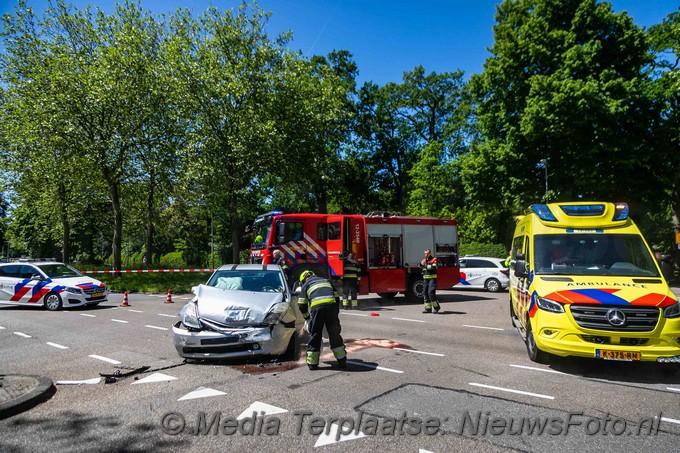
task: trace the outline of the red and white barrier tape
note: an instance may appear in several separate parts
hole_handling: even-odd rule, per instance
[[[194,272],[214,272],[214,269],[156,269],[152,270],[118,270],[120,271],[112,270],[92,270],[80,271],[81,273],[86,274],[94,274],[117,273],[171,273]]]

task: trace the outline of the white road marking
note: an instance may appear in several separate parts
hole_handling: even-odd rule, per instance
[[[511,393],[515,393],[530,396],[547,399],[555,399],[555,397],[546,395],[528,392],[517,390],[500,387],[493,386],[476,383],[469,383],[469,385],[474,386],[497,390]]]
[[[56,348],[61,349],[70,349],[66,346],[65,346],[58,344],[50,342],[45,343]]]
[[[428,355],[438,356],[441,357],[445,357],[445,355],[444,354],[428,352],[416,350],[401,348],[395,347],[394,350],[398,350],[407,352],[423,354]]]
[[[0,325],[0,330],[4,330],[6,328],[1,326]]]
[[[404,318],[394,317],[391,319],[395,320],[408,321],[413,322],[417,322],[424,323],[427,321],[421,320]]]
[[[381,370],[400,374],[405,372],[404,371],[393,369],[378,366],[361,362],[352,361],[348,360],[347,363],[349,364],[353,364],[359,366],[368,368]]]
[[[367,435],[360,431],[358,433],[354,429],[347,434],[343,434],[338,423],[333,423],[325,430],[324,430],[318,438],[314,446],[315,448],[327,445],[361,438]]]
[[[14,334],[24,338],[32,338],[31,336],[21,332],[14,332]]]
[[[151,383],[168,381],[177,380],[178,378],[168,375],[161,373],[155,373],[144,378],[134,382],[132,382],[132,385],[139,384]]]
[[[130,309],[126,311],[137,313],[144,313],[143,311]]]
[[[162,314],[158,314],[159,316],[168,317],[174,318],[178,317],[178,315],[174,315]]]
[[[107,362],[113,364],[120,364],[121,362],[116,360],[101,356],[97,355],[89,355],[89,357],[99,360]]]
[[[287,413],[288,410],[265,403],[257,401],[253,403],[238,416],[236,420],[241,420],[248,417],[252,417],[254,411],[259,417],[261,412],[263,412],[263,415],[270,415],[283,413]]]
[[[501,331],[506,330],[502,328],[497,328],[481,326],[469,325],[463,325],[463,327],[475,328],[482,329],[490,330]]]
[[[667,387],[667,391],[668,390],[676,392],[680,392],[680,389],[678,388]]]
[[[364,317],[368,317],[369,315],[366,314],[354,313],[341,312],[341,314],[345,315],[358,316]]]
[[[564,375],[568,375],[565,373],[549,369],[545,369],[533,367],[518,365],[511,364],[510,366],[512,367],[530,370],[557,374]]]
[[[661,421],[664,421],[669,423],[678,424],[680,425],[680,420],[673,419],[664,417],[661,417]]]
[[[93,318],[97,316],[95,315],[89,314],[85,314],[81,313],[80,315],[82,316],[89,317],[93,317]]]
[[[226,395],[226,393],[221,391],[209,388],[204,387],[200,387],[193,391],[178,399],[177,401],[179,401],[217,396]]]
[[[161,327],[150,325],[145,325],[145,327],[154,329],[167,331],[169,329],[167,328]]]
[[[115,322],[124,323],[128,323],[128,321],[121,320],[115,319],[111,319],[111,321]]]

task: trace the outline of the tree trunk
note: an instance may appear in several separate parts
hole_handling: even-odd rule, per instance
[[[120,276],[120,271],[122,268],[121,247],[122,249],[122,215],[120,202],[119,185],[116,181],[116,183],[110,183],[109,187],[113,211],[114,223],[113,242],[112,246],[113,256],[113,266],[116,276]]]
[[[240,224],[237,219],[236,210],[234,209],[230,215],[231,234],[232,246],[232,255],[233,263],[240,264],[240,235]]]
[[[147,225],[146,246],[146,250],[145,254],[147,266],[152,263],[153,252],[154,230],[154,203],[155,187],[153,179],[153,175],[152,174],[149,186],[149,193],[147,199]]]
[[[63,241],[62,254],[62,262],[67,264],[69,263],[70,249],[70,225],[68,217],[66,194],[66,188],[63,182],[60,181],[58,185],[58,201],[60,205],[60,214],[63,232],[62,243]]]

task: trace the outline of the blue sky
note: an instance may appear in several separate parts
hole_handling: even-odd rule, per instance
[[[388,82],[400,82],[403,74],[421,63],[427,72],[440,72],[463,70],[467,76],[482,72],[484,60],[490,55],[487,50],[493,43],[492,27],[494,23],[495,7],[499,0],[259,0],[259,6],[273,13],[269,23],[270,34],[277,34],[288,29],[294,33],[290,47],[307,55],[326,54],[332,50],[346,49],[352,53],[359,68],[359,85],[370,80],[382,85]],[[667,15],[678,9],[678,0],[611,0],[615,12],[627,11],[636,24],[645,27],[661,22]],[[158,14],[171,12],[180,6],[190,8],[197,14],[203,11],[211,4],[221,9],[235,8],[241,2],[234,0],[192,1],[170,0],[141,0],[141,6]],[[71,3],[80,8],[88,3],[110,12],[113,2],[104,0],[72,0]],[[18,0],[0,0],[0,13],[12,12]],[[45,8],[48,0],[27,0],[28,5],[41,13]]]

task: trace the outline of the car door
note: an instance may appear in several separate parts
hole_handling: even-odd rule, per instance
[[[14,301],[16,290],[22,280],[21,278],[21,272],[22,264],[12,264],[0,267],[0,301],[6,302],[10,301]]]
[[[477,288],[483,288],[484,284],[484,278],[483,261],[478,259],[468,259],[467,265],[467,277],[468,281],[472,287]]]

